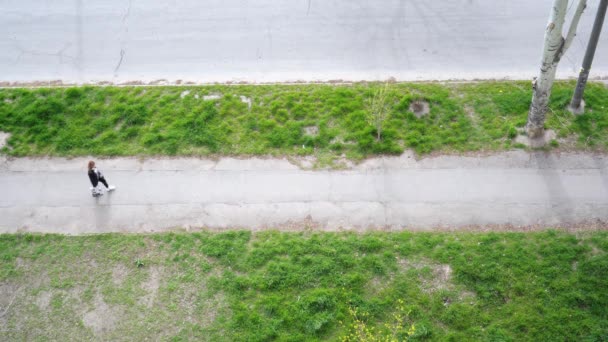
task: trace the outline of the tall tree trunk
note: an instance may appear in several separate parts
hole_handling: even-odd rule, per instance
[[[598,9],[590,37],[580,73],[573,97],[570,104],[570,109],[576,113],[582,113],[581,103],[584,91],[587,81],[593,60],[597,45],[608,6],[608,0],[601,0]]]
[[[575,34],[580,17],[586,6],[586,0],[580,0],[570,26],[566,38],[562,37],[562,33],[569,0],[554,0],[554,2],[545,34],[543,53],[541,64],[540,74],[534,83],[532,101],[529,112],[526,130],[529,137],[534,138],[544,135],[544,124],[552,87],[554,81],[558,63],[563,55],[570,45]]]

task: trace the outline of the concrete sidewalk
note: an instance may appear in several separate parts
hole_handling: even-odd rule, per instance
[[[73,234],[113,232],[150,232],[182,227],[265,229],[269,228],[334,230],[466,228],[472,226],[512,225],[516,227],[574,226],[585,223],[605,224],[608,220],[608,156],[577,153],[552,154],[515,151],[482,157],[443,156],[418,160],[408,153],[400,157],[371,159],[349,170],[337,171],[317,171],[303,170],[283,159],[222,159],[218,161],[195,159],[147,159],[125,158],[98,160],[97,164],[117,190],[100,198],[91,198],[86,171],[87,158],[65,159],[0,159],[0,232],[47,232]]]

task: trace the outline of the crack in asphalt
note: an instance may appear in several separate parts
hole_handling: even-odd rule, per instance
[[[123,61],[123,60],[125,53],[124,49],[121,49],[120,52],[120,58],[117,65],[114,70],[115,75],[118,71]]]

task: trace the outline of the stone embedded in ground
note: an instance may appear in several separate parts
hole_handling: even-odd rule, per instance
[[[305,135],[310,136],[317,136],[319,132],[319,130],[317,126],[306,126],[305,128],[304,126],[304,131]]]
[[[537,138],[530,138],[525,135],[518,135],[515,140],[515,144],[516,143],[522,144],[528,147],[535,148],[540,148],[546,146],[553,140],[557,138],[555,131],[551,130],[545,130],[543,135]]]
[[[180,95],[180,99],[181,97],[182,99],[186,97],[186,96],[190,94],[190,91],[188,90],[183,91]]]
[[[411,103],[409,107],[409,111],[413,112],[415,116],[419,118],[423,116],[428,114],[430,111],[430,106],[428,102],[420,100],[416,100]]]
[[[210,100],[216,100],[221,99],[222,95],[223,94],[216,93],[212,93],[214,94],[205,95],[203,96],[203,100],[207,101]]]

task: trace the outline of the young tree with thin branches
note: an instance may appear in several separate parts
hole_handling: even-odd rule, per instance
[[[557,68],[559,62],[573,41],[580,18],[587,4],[587,0],[580,0],[572,19],[567,35],[563,37],[562,32],[568,8],[569,0],[554,0],[548,24],[545,32],[544,45],[541,64],[540,73],[538,77],[533,83],[533,95],[528,117],[526,128],[527,134],[530,138],[537,138],[543,136],[544,132],[544,125],[550,97],[552,86],[554,82]]]
[[[389,112],[387,106],[387,95],[389,87],[389,83],[385,83],[382,87],[378,88],[370,99],[368,117],[368,122],[375,128],[377,136],[377,140],[380,141],[381,140],[384,123],[388,118]]]

